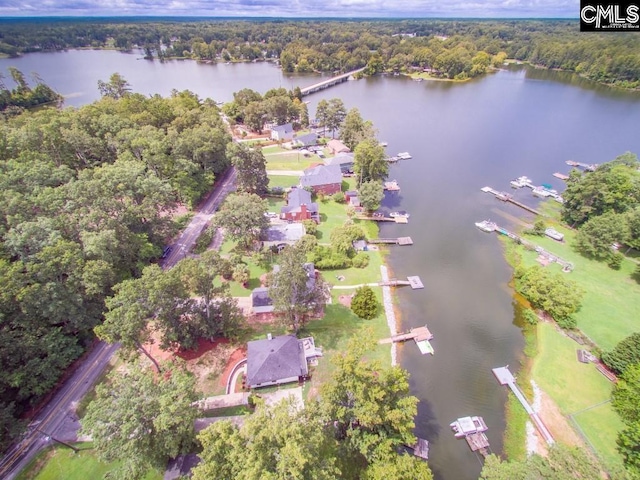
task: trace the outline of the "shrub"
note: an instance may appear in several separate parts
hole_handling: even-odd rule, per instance
[[[193,248],[194,253],[199,254],[204,253],[208,248],[212,241],[216,231],[216,228],[212,226],[207,226],[201,233],[196,242]]]
[[[312,253],[311,258],[317,269],[324,270],[341,269],[351,267],[351,259],[345,254],[341,253],[334,249],[326,246],[317,246]]]
[[[628,366],[636,363],[640,363],[640,333],[633,333],[633,334],[624,339],[617,344],[612,351],[604,352],[601,358],[604,364],[618,374],[624,373]]]
[[[536,325],[539,321],[538,317],[534,311],[529,309],[525,309],[523,313],[523,317],[527,323],[531,324],[532,325]]]
[[[372,289],[368,285],[357,289],[351,303],[351,308],[354,314],[363,319],[373,319],[377,314],[379,306],[378,302]]]
[[[622,253],[616,251],[611,254],[608,259],[607,264],[609,267],[615,270],[619,270],[621,267],[624,256]]]
[[[306,234],[314,236],[316,235],[318,228],[316,222],[313,220],[304,220],[302,223],[305,228]]]
[[[344,204],[346,202],[344,194],[341,192],[335,192],[331,197],[331,199],[335,202],[340,204]]]
[[[354,258],[352,260],[352,266],[356,268],[365,268],[368,266],[370,258],[366,253],[362,252],[358,252]]]

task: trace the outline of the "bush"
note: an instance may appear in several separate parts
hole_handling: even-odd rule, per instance
[[[308,234],[302,237],[297,243],[296,241],[296,247],[301,249],[305,254],[311,253],[318,245],[318,241],[316,237]]]
[[[529,309],[525,309],[523,313],[523,317],[526,322],[532,325],[536,325],[539,321],[538,317],[534,311]]]
[[[612,253],[608,259],[607,264],[609,267],[615,270],[619,270],[621,267],[624,257],[625,256],[621,253],[616,251],[617,252]]]
[[[306,234],[314,236],[316,235],[318,228],[317,223],[313,220],[304,220],[302,223],[305,228]]]
[[[342,192],[337,192],[331,196],[331,199],[335,202],[341,204],[347,203],[344,195]]]
[[[378,302],[372,289],[368,285],[357,289],[351,303],[351,309],[356,316],[365,319],[371,319],[376,316],[379,308]]]
[[[617,344],[612,351],[606,352],[603,353],[601,358],[604,364],[616,373],[621,375],[626,370],[628,366],[636,363],[640,363],[640,333],[633,333],[633,334],[624,339]]]
[[[317,246],[314,250],[311,256],[316,268],[323,270],[341,269],[351,267],[351,259],[345,254],[341,253],[334,249],[326,246]]]
[[[358,252],[355,257],[351,260],[352,262],[352,266],[356,268],[365,268],[368,266],[370,258],[366,253],[362,252]]]
[[[545,234],[546,226],[544,220],[540,219],[536,220],[532,228],[527,230],[525,233],[532,235],[540,236],[544,236]]]

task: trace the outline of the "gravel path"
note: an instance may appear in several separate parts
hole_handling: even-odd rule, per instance
[[[388,326],[389,326],[390,334],[392,336],[397,334],[397,328],[395,314],[392,301],[391,288],[388,286],[382,286],[383,296],[383,303]],[[391,343],[391,362],[392,366],[397,365],[397,343]],[[388,282],[389,280],[387,267],[383,265],[380,268],[381,272],[382,282]]]

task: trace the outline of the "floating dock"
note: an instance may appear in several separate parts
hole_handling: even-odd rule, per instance
[[[473,452],[478,452],[484,457],[488,456],[490,452],[489,450],[490,446],[488,439],[482,431],[477,433],[471,434],[465,437],[466,441]]]
[[[393,287],[402,286],[411,286],[412,289],[423,289],[424,286],[419,276],[409,276],[406,280],[402,280],[392,279],[385,281],[379,282],[379,286],[395,286]]]
[[[404,217],[395,217],[375,216],[358,216],[354,218],[362,220],[368,220],[380,222],[394,222],[400,224],[408,224],[408,218],[403,216]]]
[[[394,163],[399,161],[402,160],[407,160],[412,158],[412,156],[408,153],[410,152],[401,152],[396,155],[391,157],[387,157],[385,160],[390,163]]]
[[[394,244],[402,246],[414,245],[411,237],[399,237],[397,238],[381,238],[369,240],[367,243],[372,244]]]
[[[537,215],[540,215],[540,212],[535,209],[513,199],[511,195],[507,193],[498,191],[488,186],[481,188],[481,191],[492,194],[497,198],[502,201],[511,203],[517,206]]]
[[[553,176],[561,180],[565,181],[569,179],[569,176],[558,172],[557,172],[553,174]]]
[[[433,347],[430,343],[430,340],[433,339],[433,334],[428,329],[426,325],[425,326],[413,328],[409,332],[401,333],[385,339],[381,340],[377,343],[381,344],[398,343],[410,340],[414,340],[423,355],[429,353],[433,355],[434,351]]]
[[[396,180],[385,182],[384,182],[383,186],[383,190],[388,191],[400,191],[400,188]]]
[[[507,366],[492,369],[493,374],[501,385],[507,385],[511,390],[523,406],[537,429],[548,445],[552,445],[554,440],[551,434],[538,415],[533,409],[517,385],[514,377]]]
[[[587,164],[570,160],[567,160],[565,163],[570,166],[575,167],[579,167],[584,169],[587,171],[595,171],[599,165],[597,164]]]
[[[412,450],[413,454],[418,457],[427,460],[429,451],[429,444],[427,440],[419,438],[417,438],[417,442],[413,445],[405,445],[406,448]]]

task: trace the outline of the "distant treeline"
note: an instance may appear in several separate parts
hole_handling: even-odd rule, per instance
[[[572,71],[598,82],[636,89],[640,86],[640,36],[627,33],[580,33],[577,20],[429,20],[425,19],[340,21],[334,20],[284,20],[140,19],[90,19],[6,21],[0,23],[0,53],[11,55],[37,51],[52,51],[73,48],[113,48],[125,51],[138,47],[143,49],[148,58],[191,58],[202,61],[236,61],[279,60],[284,70],[290,72],[328,72],[343,71],[368,66],[367,72],[427,70],[434,75],[450,78],[463,79],[483,74],[490,66],[508,58],[550,68]]]

